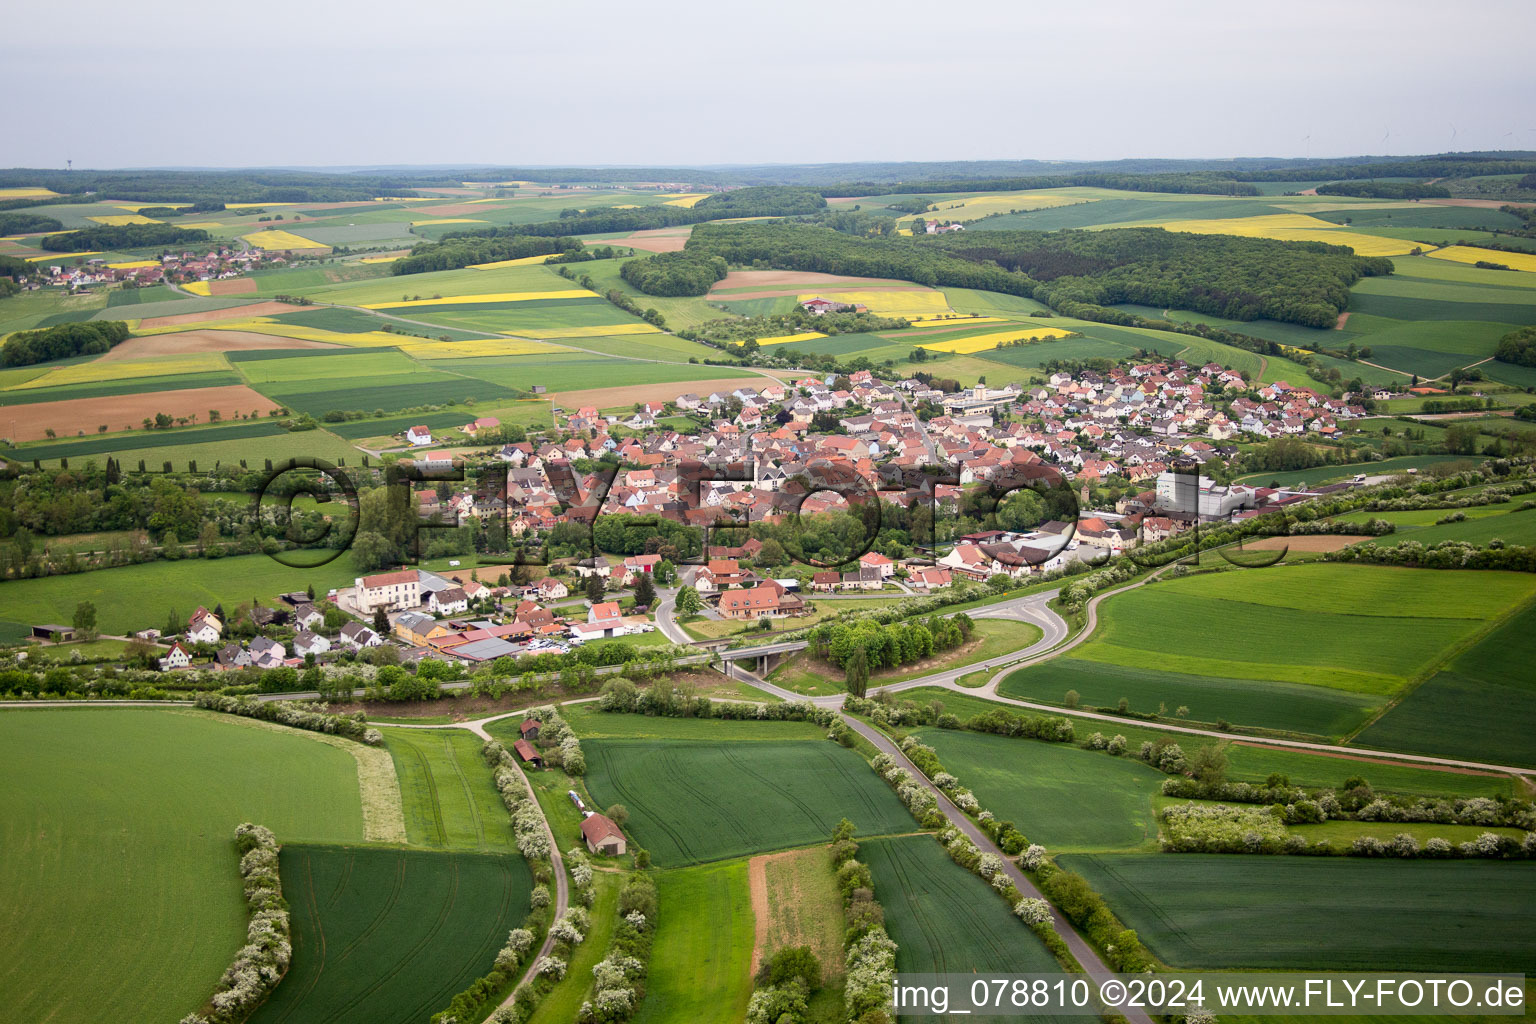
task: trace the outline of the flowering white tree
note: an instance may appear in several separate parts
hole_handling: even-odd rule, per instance
[[[1050,922],[1052,918],[1050,906],[1044,899],[1028,897],[1019,901],[1013,908],[1015,914],[1028,924],[1041,924]]]
[[[1027,870],[1035,871],[1043,864],[1047,855],[1046,847],[1038,844],[1030,844],[1020,858],[1019,864]]]

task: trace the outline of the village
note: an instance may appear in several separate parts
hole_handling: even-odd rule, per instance
[[[1339,423],[1366,414],[1362,405],[1279,383],[1251,389],[1240,375],[1213,364],[1195,367],[1176,360],[1051,375],[1043,385],[939,391],[919,377],[888,384],[868,371],[640,403],[626,416],[589,407],[560,412],[559,438],[509,443],[485,451],[472,483],[456,488],[429,480],[464,464],[423,450],[413,461],[428,483],[413,493],[419,523],[435,526],[505,525],[505,538],[523,550],[543,543],[564,524],[592,525],[599,515],[666,519],[703,537],[695,557],[686,557],[659,531],[638,555],[591,549],[538,568],[519,564],[432,572],[410,567],[366,575],[322,597],[287,595],[287,608],[254,609],[266,634],[242,644],[226,640],[220,615],[199,608],[177,640],[160,664],[166,669],[304,666],[389,645],[406,664],[432,658],[467,665],[526,655],[567,653],[590,640],[643,636],[656,631],[657,585],[692,589],[702,618],[748,625],[809,614],[818,600],[856,595],[896,598],[942,592],[958,583],[1011,585],[1040,574],[1081,571],[1147,543],[1163,541],[1201,523],[1236,521],[1349,486],[1272,488],[1218,484],[1204,473],[1238,454],[1234,439],[1266,439],[1304,431],[1336,433]],[[788,558],[781,543],[751,534],[800,516],[850,515],[866,503],[927,511],[935,525],[962,519],[968,494],[1019,489],[1070,491],[1078,516],[958,533],[937,527],[931,543],[880,547],[877,541],[837,566]],[[696,435],[662,428],[659,421],[684,411],[700,419]],[[405,432],[413,447],[431,448],[431,429],[418,425]],[[491,417],[465,424],[468,435],[500,425]]]

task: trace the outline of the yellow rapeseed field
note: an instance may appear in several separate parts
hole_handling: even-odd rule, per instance
[[[931,316],[918,316],[908,318],[910,322],[916,326],[931,327],[942,324],[971,325],[980,325],[990,323],[1005,322],[1004,317],[958,314],[951,313]]]
[[[87,219],[100,224],[111,226],[138,225],[156,224],[162,222],[135,214],[124,214],[120,215],[110,215],[92,216]]]
[[[582,288],[574,288],[569,290],[551,291],[510,292],[452,296],[408,301],[364,304],[362,308],[373,309],[388,309],[422,307],[454,304],[494,304],[533,300],[589,298],[596,297],[595,293]]]
[[[42,262],[56,259],[61,260],[71,260],[77,257],[85,257],[95,255],[99,255],[101,251],[86,251],[82,252],[76,252],[49,254],[25,257],[30,262]]]
[[[1011,211],[1029,211],[1078,204],[1084,200],[1071,197],[1030,192],[993,195],[983,195],[937,202],[937,211],[919,215],[923,218],[944,221],[967,222],[996,214],[1005,214]]]
[[[574,339],[578,338],[660,333],[659,329],[647,323],[622,324],[528,330],[512,333],[508,336],[538,339]]]
[[[549,343],[518,338],[480,339],[451,342],[435,342],[413,339],[402,340],[398,345],[401,350],[415,357],[431,360],[476,357],[490,357],[535,355],[571,351],[568,347]]]
[[[205,281],[198,281],[181,284],[179,287],[183,290],[199,296],[207,297],[211,296],[211,282]]]
[[[163,207],[177,209],[188,207],[193,204],[185,203],[143,203],[120,201],[110,201],[109,205],[135,213],[145,208],[154,207]]]
[[[35,187],[9,187],[0,189],[0,200],[28,198],[47,198],[56,196],[59,194],[45,188]]]
[[[864,305],[872,313],[888,315],[902,315],[931,316],[950,311],[945,295],[939,291],[869,290],[806,293],[799,296],[798,301],[802,302],[818,297],[839,303]]]
[[[176,375],[229,369],[229,365],[222,354],[211,352],[135,359],[89,362],[60,367],[10,390],[18,390],[134,378]]]
[[[1359,256],[1388,256],[1409,254],[1414,248],[1424,248],[1420,243],[1357,233],[1323,219],[1300,214],[1274,214],[1262,216],[1239,218],[1170,221],[1158,224],[1166,230],[1202,234],[1226,234],[1247,237],[1258,237],[1289,241],[1316,241],[1352,247]]]
[[[662,195],[668,200],[664,205],[668,205],[691,208],[708,195],[706,194],[674,193]]]
[[[187,223],[178,223],[176,226],[186,229],[200,229],[207,230],[216,229],[223,226],[220,222],[212,221],[203,221],[205,222]]]
[[[818,332],[805,332],[796,334],[777,336],[756,339],[759,346],[765,346],[819,339],[827,336]]]
[[[140,269],[160,266],[159,260],[139,260],[126,262],[112,263],[108,264],[109,268],[114,269]]]
[[[922,344],[918,347],[933,351],[960,354],[967,354],[994,349],[1002,342],[1018,339],[1043,340],[1068,336],[1071,332],[1058,328],[1032,328],[1021,325],[1018,329],[953,340],[940,340]]]
[[[330,248],[324,244],[284,230],[273,230],[269,229],[256,232],[243,236],[248,243],[259,248],[279,250],[292,249],[307,249]]]
[[[378,264],[391,263],[402,258],[399,254],[389,256],[365,257],[359,261],[364,264]]]
[[[1458,245],[1441,249],[1428,253],[1430,257],[1466,264],[1474,264],[1478,262],[1486,262],[1499,263],[1518,271],[1536,272],[1536,254],[1510,252]]]
[[[479,270],[488,270],[527,265],[541,264],[550,259],[553,254],[540,255],[506,260],[473,265],[469,265],[466,269]]]

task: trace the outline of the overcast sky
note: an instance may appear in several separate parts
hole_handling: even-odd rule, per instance
[[[230,166],[404,164],[704,164],[895,160],[1349,155],[1536,147],[1536,66],[1525,51],[1536,27],[1536,0],[1477,0],[1457,6],[1429,0],[1292,0],[1279,4],[1162,0],[969,0],[911,3],[904,0],[686,4],[488,0],[188,2],[130,5],[117,0],[74,0],[67,4],[13,4],[0,37],[5,100],[0,106],[0,166]]]

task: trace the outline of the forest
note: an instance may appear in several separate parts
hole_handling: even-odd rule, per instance
[[[1040,176],[885,182],[854,182],[824,186],[817,189],[825,197],[857,197],[889,194],[1016,191],[1079,187],[1096,187],[1145,192],[1234,195],[1258,195],[1259,191],[1255,186],[1210,173],[1137,174],[1084,173]]]
[[[1494,358],[1503,362],[1525,366],[1536,366],[1536,327],[1524,327],[1503,336],[1497,346]]]
[[[811,314],[798,306],[787,313],[725,318],[708,321],[696,328],[677,331],[681,338],[711,342],[743,342],[760,338],[803,333],[813,331],[829,335],[901,329],[911,325],[905,318],[887,317],[865,312]]]
[[[69,232],[44,236],[38,244],[41,249],[54,252],[124,251],[129,249],[209,241],[210,235],[206,230],[198,228],[189,229],[163,224],[102,225]]]
[[[456,236],[437,242],[422,242],[413,247],[410,254],[391,264],[392,275],[405,275],[462,268],[470,265],[537,256],[582,251],[583,243],[576,238],[565,236],[546,237],[526,234],[512,234],[504,236],[471,238]]]
[[[56,232],[63,230],[63,224],[56,219],[36,214],[8,212],[10,213],[0,213],[0,235],[15,235],[51,231]]]
[[[27,365],[81,355],[105,353],[113,346],[130,337],[128,325],[121,321],[95,321],[65,324],[54,327],[11,334],[0,349],[0,365],[9,367]]]
[[[726,262],[718,257],[693,252],[684,251],[667,253],[626,261],[621,267],[621,278],[644,294],[660,296],[703,296],[713,284],[725,278],[728,272]]]
[[[266,202],[320,202],[369,201],[382,196],[415,197],[412,185],[458,186],[461,182],[438,174],[346,174],[318,171],[245,170],[233,171],[174,171],[170,170],[108,171],[41,169],[0,170],[0,188],[11,186],[41,186],[63,195],[69,202],[83,202],[85,193],[96,193],[91,199],[115,199],[154,203],[193,203],[208,201],[233,205]],[[45,205],[59,200],[27,200],[19,205]]]
[[[809,225],[758,222],[702,225],[694,230],[687,248],[723,257],[731,264],[761,264],[778,268],[910,280],[932,287],[969,287],[1035,298],[1063,314],[1085,319],[1112,321],[1128,314],[1103,308],[1121,302],[1191,310],[1245,321],[1263,318],[1330,328],[1348,303],[1348,287],[1364,276],[1392,273],[1390,260],[1354,256],[1348,249],[1318,243],[1175,233],[1156,228],[1051,232],[992,232],[922,238],[856,237]]]
[[[1316,191],[1318,195],[1331,195],[1364,198],[1399,199],[1450,198],[1452,193],[1445,186],[1407,182],[1384,181],[1350,181],[1331,183],[1317,186]]]

